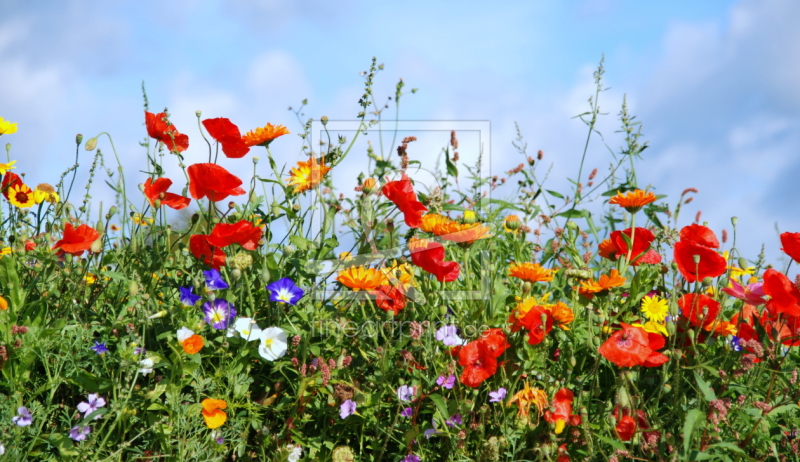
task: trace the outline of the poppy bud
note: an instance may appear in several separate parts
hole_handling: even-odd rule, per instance
[[[672,386],[669,384],[664,384],[662,387],[662,391],[665,393],[670,393],[672,390]]]
[[[271,276],[269,271],[267,268],[263,268],[260,275],[262,282],[267,283],[270,281]]]
[[[278,203],[274,200],[273,201],[271,205],[271,211],[274,216],[278,216],[280,214],[281,210],[281,209]]]
[[[254,164],[258,164],[258,163],[260,159],[260,157],[256,156],[255,155],[252,159],[252,161]]]
[[[600,337],[597,337],[597,336],[593,338],[593,343],[595,347],[599,347],[601,343],[601,341]]]
[[[531,282],[527,281],[525,281],[522,286],[523,295],[524,294],[526,294],[530,292],[532,288],[532,286]]]
[[[209,299],[208,300],[213,302],[216,298],[216,296],[214,292],[212,291],[205,296]]]
[[[108,213],[106,216],[107,219],[109,219],[113,217],[116,213],[118,209],[117,208],[116,206],[111,206],[109,209]]]
[[[703,279],[701,284],[702,284],[703,287],[710,287],[713,283],[713,282],[712,278],[708,277],[707,277]]]
[[[93,253],[98,253],[102,251],[103,247],[103,245],[102,238],[95,240],[92,244],[90,250]]]
[[[95,149],[97,145],[97,138],[91,138],[85,143],[85,147],[84,145],[86,151],[91,151]]]
[[[388,218],[386,221],[386,228],[387,232],[392,233],[394,230],[395,229],[394,222],[391,218]]]
[[[83,139],[83,135],[81,134],[77,134],[76,137],[76,144],[79,145],[81,144]]]
[[[192,224],[196,224],[199,220],[200,217],[199,214],[195,213],[196,214],[193,214],[191,218],[191,222]]]
[[[576,365],[576,359],[572,354],[569,359],[569,362],[570,366],[574,368]]]
[[[731,218],[731,222],[734,227],[736,227],[738,223],[738,217],[734,216],[732,217]]]
[[[240,269],[238,268],[234,268],[231,272],[232,277],[234,280],[238,280],[241,277],[242,273]]]
[[[740,268],[745,269],[747,268],[747,264],[748,264],[747,260],[743,257],[739,257],[738,260],[738,264]]]

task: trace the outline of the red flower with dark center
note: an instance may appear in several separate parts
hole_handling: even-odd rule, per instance
[[[222,145],[223,153],[230,158],[240,158],[244,156],[249,152],[250,148],[243,140],[238,127],[226,118],[215,118],[201,121],[209,134]]]
[[[541,306],[537,305],[529,309],[522,318],[517,321],[529,331],[528,343],[531,345],[536,345],[542,342],[546,336],[552,329],[554,320],[550,311]]]
[[[800,233],[795,233],[785,232],[780,235],[781,244],[783,245],[782,250],[796,262],[800,264]]]
[[[247,250],[255,250],[258,246],[258,241],[262,238],[263,232],[261,228],[255,226],[250,222],[246,220],[241,220],[235,224],[220,223],[216,224],[213,229],[207,240],[210,245],[221,248],[237,243]]]
[[[245,191],[241,188],[242,182],[239,178],[232,174],[222,167],[216,164],[210,163],[198,163],[188,167],[187,172],[190,180],[189,187],[191,196],[195,199],[201,199],[206,197],[215,202],[223,200],[230,196],[244,195]]]
[[[580,425],[581,421],[581,416],[572,414],[574,394],[570,389],[562,388],[555,395],[552,401],[553,411],[547,410],[544,413],[544,419],[550,423],[556,423],[563,420],[564,424],[574,425]],[[561,428],[557,425],[555,433],[560,433]]]
[[[698,280],[702,280],[707,277],[712,278],[719,276],[726,272],[727,268],[727,263],[724,258],[711,248],[696,243],[692,241],[680,241],[674,245],[674,259],[680,272],[688,282],[694,282]],[[699,256],[699,262],[695,263],[694,255]]]
[[[681,310],[682,315],[694,326],[700,326],[705,327],[714,323],[721,309],[720,304],[711,298],[703,294],[695,294],[692,293],[683,295],[677,302]]]
[[[507,341],[507,338],[502,329],[496,328],[492,328],[482,332],[481,341],[484,342],[495,357],[499,357],[510,345]]]
[[[422,239],[411,238],[407,244],[411,253],[411,259],[413,264],[432,274],[441,282],[451,282],[457,279],[460,271],[458,263],[454,261],[444,261],[445,255],[445,250],[442,244]]]
[[[480,340],[469,342],[458,351],[458,364],[465,367],[459,380],[465,385],[476,389],[483,381],[495,374],[497,367],[497,360],[487,344]]]
[[[382,193],[397,206],[404,215],[405,223],[412,228],[418,228],[420,225],[420,221],[423,213],[427,211],[427,208],[417,200],[417,196],[414,190],[411,182],[404,173],[401,180],[388,182],[382,188]]]
[[[800,316],[800,290],[783,274],[773,269],[768,269],[763,276],[763,292],[771,297],[766,306],[772,317],[784,313],[794,316]]]
[[[0,186],[0,189],[2,189],[2,193],[7,200],[9,199],[9,195],[12,187],[16,186],[20,186],[24,185],[22,179],[16,174],[12,172],[6,172],[5,176],[3,177],[2,186]]]
[[[681,229],[680,234],[680,241],[690,241],[703,246],[714,248],[719,248],[720,245],[714,232],[707,227],[696,224],[692,224]]]
[[[91,249],[93,243],[100,238],[100,233],[93,228],[83,223],[75,229],[71,223],[67,223],[64,229],[63,238],[55,243],[52,249],[60,249],[57,253],[60,256],[66,253],[76,256],[81,256],[84,251]]]
[[[661,262],[661,256],[655,250],[649,249],[655,237],[649,229],[637,227],[633,231],[629,228],[625,230],[612,232],[609,238],[611,243],[615,249],[617,258],[628,255],[629,246],[623,234],[632,241],[633,247],[631,253],[631,266],[637,266],[642,263],[655,264]]]
[[[617,433],[619,437],[622,441],[630,441],[633,437],[636,430],[636,423],[632,416],[626,415],[619,420],[615,428]]]
[[[163,143],[171,151],[183,152],[189,147],[189,140],[187,135],[178,132],[174,125],[166,121],[166,113],[161,113],[155,114],[145,111],[146,121],[146,126],[149,136]]]
[[[144,193],[149,203],[152,207],[156,207],[155,201],[159,200],[161,205],[165,205],[174,209],[179,210],[184,208],[189,205],[191,199],[177,194],[166,192],[172,184],[172,181],[166,178],[159,178],[154,181],[149,177],[144,184]]]
[[[656,367],[666,362],[668,358],[664,355],[653,350],[664,347],[664,338],[657,334],[650,335],[644,329],[621,323],[622,329],[614,333],[600,346],[599,351],[604,357],[619,367],[632,367],[638,365],[649,367]]]
[[[396,286],[386,284],[380,286],[375,290],[369,291],[369,293],[375,296],[376,305],[381,309],[387,312],[391,311],[396,315],[405,308],[406,302],[403,286],[399,284]]]
[[[190,250],[195,257],[215,269],[218,269],[226,264],[226,254],[216,246],[212,246],[208,241],[209,236],[207,235],[198,234],[190,236]]]

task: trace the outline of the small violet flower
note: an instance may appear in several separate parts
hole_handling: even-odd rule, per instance
[[[340,410],[340,417],[343,419],[355,413],[357,406],[355,402],[349,399],[341,403]]]
[[[205,277],[206,287],[208,291],[226,289],[230,286],[222,279],[220,272],[216,269],[212,269],[204,272],[203,273]]]
[[[180,295],[180,301],[183,305],[187,307],[191,307],[195,305],[202,297],[198,295],[193,294],[193,287],[179,287]]]
[[[12,417],[12,422],[16,425],[21,427],[28,426],[32,424],[32,415],[29,410],[25,407],[19,407],[17,411],[19,415]]]
[[[89,348],[94,351],[99,355],[103,355],[109,351],[106,345],[106,342],[99,342],[95,340],[94,342],[95,346]]]
[[[401,385],[397,390],[397,395],[399,400],[404,402],[411,401],[414,397],[416,393],[416,387],[405,385]]]
[[[286,303],[294,305],[304,296],[304,291],[295,285],[293,281],[289,278],[283,278],[266,286],[266,288],[270,293],[270,300],[274,302]]]
[[[463,423],[461,414],[457,414],[452,416],[446,420],[446,423],[449,427],[453,428]]]
[[[437,379],[436,383],[446,389],[451,389],[454,387],[456,380],[456,376],[451,373],[448,377],[440,376]]]
[[[86,439],[87,435],[91,433],[91,428],[88,426],[81,427],[79,426],[74,426],[69,432],[69,437],[75,441],[82,441]]]
[[[436,436],[442,434],[442,433],[438,431],[436,425],[435,420],[431,419],[432,426],[433,428],[425,430],[424,433],[425,437],[428,439],[433,436]]]
[[[413,410],[411,407],[407,407],[402,410],[400,414],[400,415],[407,418],[412,416],[413,414]]]
[[[506,397],[507,391],[506,389],[501,387],[496,391],[490,392],[489,395],[490,399],[489,400],[490,403],[501,402]]]
[[[399,462],[420,462],[421,460],[422,459],[418,456],[413,454],[409,454]]]
[[[233,304],[221,298],[217,298],[212,301],[206,302],[203,309],[205,314],[205,321],[215,329],[220,330],[226,329],[236,315],[236,310]]]
[[[443,342],[445,346],[457,346],[464,345],[466,342],[458,336],[457,327],[453,325],[445,325],[440,328],[436,331],[435,338],[438,340]]]
[[[84,418],[86,418],[95,411],[105,406],[106,402],[104,398],[98,396],[98,394],[89,394],[87,398],[87,402],[82,402],[77,405],[78,412],[84,413]],[[103,415],[97,415],[94,419],[96,420],[101,418]]]

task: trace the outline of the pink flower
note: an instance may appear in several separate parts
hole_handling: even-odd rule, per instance
[[[763,290],[763,283],[753,283],[749,284],[745,287],[735,281],[731,281],[732,287],[728,288],[723,288],[722,291],[731,296],[744,301],[748,304],[753,305],[761,305],[766,303],[766,301],[763,297],[765,294]]]

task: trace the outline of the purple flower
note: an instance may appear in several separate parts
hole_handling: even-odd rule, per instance
[[[742,350],[742,347],[740,343],[741,339],[737,336],[733,336],[730,342],[730,347],[733,351],[737,352]]]
[[[340,417],[343,419],[355,413],[357,406],[355,402],[349,399],[341,403],[340,410]]]
[[[755,305],[761,305],[766,303],[766,300],[764,299],[765,293],[763,289],[763,283],[757,282],[743,286],[735,281],[731,281],[732,288],[723,288],[722,291],[729,295],[744,301],[748,304]]]
[[[28,426],[32,424],[32,415],[26,407],[18,407],[18,415],[12,418],[12,422],[18,426],[22,427],[24,426]]]
[[[134,350],[134,356],[143,355],[146,353],[146,349],[143,347],[136,347]]]
[[[462,420],[462,415],[460,414],[456,414],[447,419],[446,422],[447,425],[452,428],[463,423]]]
[[[102,342],[102,343],[95,340],[94,342],[95,346],[89,348],[94,351],[99,355],[103,355],[109,351],[106,345],[106,342]]]
[[[222,279],[220,272],[216,269],[212,269],[204,272],[203,273],[205,277],[206,287],[209,290],[215,290],[226,289],[230,286]]]
[[[436,339],[443,342],[445,346],[457,346],[464,345],[465,341],[458,336],[457,326],[451,325],[445,325],[438,329],[435,335]]]
[[[400,415],[407,418],[412,416],[413,414],[413,410],[411,407],[407,407],[402,410],[400,414]]]
[[[446,389],[451,389],[454,387],[456,380],[456,376],[452,374],[451,373],[448,377],[440,376],[438,377],[436,382],[439,386],[443,386]]]
[[[438,431],[436,425],[435,420],[431,419],[432,427],[432,428],[424,431],[424,434],[427,439],[431,438],[430,437],[442,434],[442,433]]]
[[[195,305],[201,298],[201,296],[193,294],[193,287],[179,287],[180,295],[180,302],[185,306],[190,307]]]
[[[69,432],[69,437],[75,441],[82,441],[86,439],[87,435],[91,433],[91,428],[88,426],[81,427],[79,426],[74,426]]]
[[[413,454],[409,454],[399,462],[420,462],[421,460],[422,459],[418,456]]]
[[[404,402],[411,401],[414,397],[416,393],[416,387],[405,385],[401,385],[397,390],[397,395],[399,400]]]
[[[506,397],[507,391],[506,389],[501,387],[496,391],[488,393],[490,397],[489,402],[491,403],[500,402]]]
[[[289,303],[287,304],[295,305],[304,295],[304,291],[295,285],[293,281],[289,278],[283,278],[266,286],[266,288],[270,293],[270,300],[274,302]]]
[[[78,411],[84,413],[84,418],[86,418],[95,411],[105,406],[106,402],[104,398],[100,397],[96,394],[89,394],[87,398],[87,402],[82,402],[77,405]],[[98,415],[94,417],[95,420],[100,419],[103,415]]]
[[[205,321],[215,329],[220,330],[226,329],[236,315],[236,311],[234,305],[221,298],[217,298],[212,301],[204,303]]]

